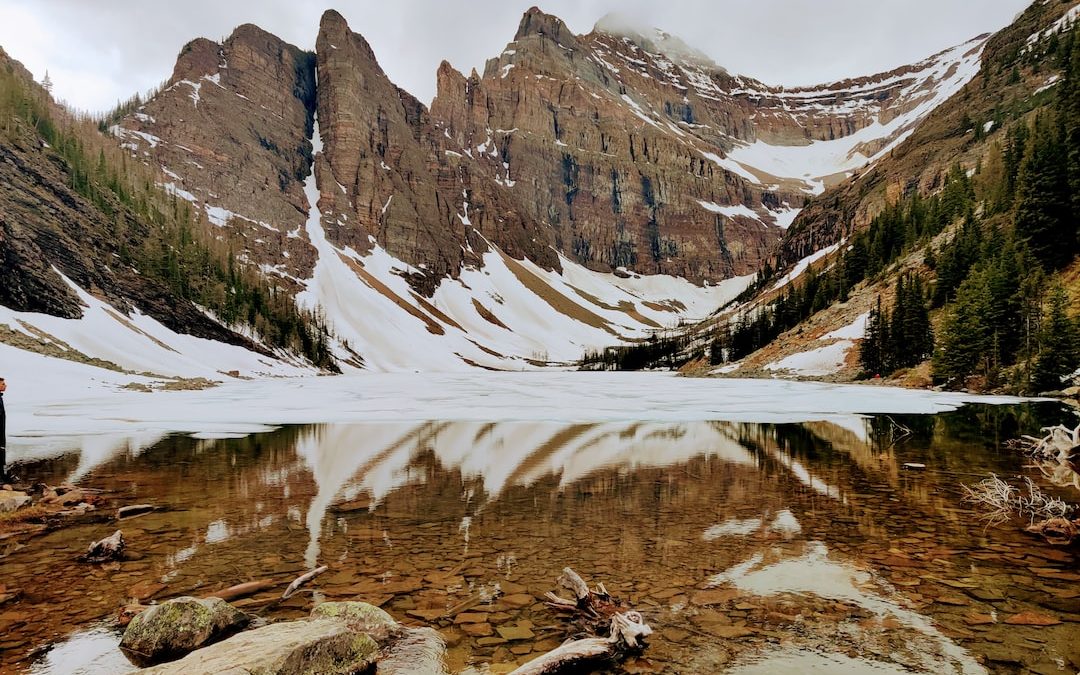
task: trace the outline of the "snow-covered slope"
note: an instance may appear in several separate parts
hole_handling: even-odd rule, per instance
[[[611,16],[588,35],[572,36],[558,19],[530,9],[512,43],[475,82],[440,67],[440,94],[429,111],[387,81],[365,42],[333,11],[323,17],[317,60],[248,25],[221,44],[198,40],[182,53],[170,86],[110,129],[134,158],[161,169],[160,185],[220,227],[240,261],[257,267],[301,304],[325,315],[342,366],[381,371],[519,370],[572,364],[588,350],[644,340],[656,332],[710,315],[742,292],[808,197],[884,155],[977,72],[984,38],[889,73],[808,88],[784,89],[730,74],[706,56],[663,31],[635,32]],[[89,310],[81,320],[1,315],[14,330],[49,335],[45,340],[134,373],[219,379],[227,372],[247,376],[308,372],[282,355],[276,358],[180,336],[138,314],[130,318],[76,288]],[[367,107],[349,107],[357,99],[409,109],[388,139],[372,149]],[[269,44],[285,49],[297,63],[278,73],[266,74],[247,58]],[[315,123],[313,162],[305,150],[308,122],[322,116],[326,148]],[[503,109],[504,89],[528,92],[529,104]],[[263,105],[285,96],[287,115]],[[485,118],[470,106],[486,90]],[[553,124],[543,109],[562,110]]]
[[[895,74],[854,81],[839,82],[812,88],[784,90],[748,87],[740,93],[751,99],[778,99],[782,110],[797,117],[811,115],[849,116],[864,110],[869,117],[869,123],[850,135],[830,140],[811,140],[805,144],[780,145],[759,139],[752,143],[741,143],[730,152],[727,157],[767,183],[769,176],[805,182],[805,190],[815,194],[823,193],[828,178],[844,177],[877,161],[906,139],[927,115],[956,93],[979,72],[981,53],[986,41],[984,36],[942,52]],[[896,99],[888,109],[881,109],[878,100],[890,94]]]
[[[36,354],[0,342],[0,375],[13,382],[25,383],[43,377],[46,370],[92,381],[115,384],[150,383],[153,378],[202,378],[219,380],[225,377],[248,377],[309,374],[315,372],[286,355],[271,357],[237,346],[177,333],[137,310],[126,316],[122,312],[80,288],[69,279],[61,275],[83,304],[83,316],[79,319],[67,319],[39,313],[19,312],[0,306],[0,329],[6,328],[12,335],[8,342],[26,346],[37,342]]]
[[[934,55],[918,63],[885,73],[808,87],[770,86],[748,77],[732,75],[705,56],[660,29],[639,30],[628,20],[611,14],[598,22],[591,44],[593,55],[621,85],[649,93],[654,84],[666,95],[674,89],[691,109],[694,123],[658,111],[672,106],[648,100],[644,106],[626,95],[622,98],[654,126],[667,122],[669,130],[721,168],[760,186],[789,187],[814,195],[876,161],[908,137],[925,117],[969,82],[979,71],[981,53],[989,36],[983,35]],[[711,111],[747,116],[745,129],[717,126],[722,114],[704,124]],[[714,151],[717,147],[725,151],[722,156]],[[704,142],[715,147],[698,147]]]
[[[652,332],[691,318],[702,318],[740,294],[752,277],[730,279],[714,286],[699,287],[676,277],[600,274],[562,257],[563,273],[545,270],[528,260],[515,260],[489,243],[491,249],[482,255],[482,266],[464,269],[457,279],[444,279],[430,299],[416,293],[401,274],[419,271],[390,255],[373,240],[369,251],[363,255],[348,247],[338,248],[326,239],[319,207],[320,192],[314,170],[304,185],[311,207],[306,233],[319,255],[314,274],[298,298],[300,304],[322,310],[339,342],[338,354],[345,362],[357,356],[366,368],[381,371],[423,370],[450,371],[479,367],[516,370],[576,361],[587,350],[646,338]],[[312,141],[317,154],[322,144],[317,123]]]
[[[699,287],[676,277],[599,274],[563,258],[564,273],[545,270],[526,260],[515,260],[495,248],[484,254],[482,267],[464,270],[458,279],[445,279],[430,300],[415,293],[401,275],[410,268],[377,246],[363,256],[348,248],[338,249],[321,237],[317,209],[308,230],[320,253],[316,272],[297,301],[320,309],[337,339],[336,353],[344,364],[377,371],[455,371],[481,367],[506,371],[572,364],[588,349],[633,342],[684,320],[703,318],[738,295],[752,278],[730,279],[718,285]],[[22,345],[44,344],[34,349],[52,358],[3,344],[0,356],[4,377],[25,382],[43,367],[66,371],[78,366],[88,379],[115,384],[151,381],[123,374],[220,380],[227,377],[293,376],[315,372],[285,355],[271,357],[239,347],[176,333],[137,311],[128,316],[67,280],[86,307],[82,319],[67,319],[0,308],[0,327],[7,327]],[[110,365],[95,368],[95,359]]]

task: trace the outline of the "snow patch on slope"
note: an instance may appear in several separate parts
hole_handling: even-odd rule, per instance
[[[157,376],[202,377],[214,380],[221,380],[224,373],[235,370],[243,376],[290,375],[309,374],[311,370],[258,354],[238,346],[176,333],[152,318],[136,310],[127,317],[107,303],[91,295],[61,274],[62,278],[77,295],[84,307],[81,319],[69,319],[37,313],[19,312],[0,306],[0,323],[29,336],[47,340],[60,351],[76,353],[110,362],[129,372]],[[44,359],[59,362],[48,367],[72,373],[74,364],[63,359],[42,357],[17,349],[19,356],[15,361]],[[95,378],[110,382],[147,382],[145,378],[136,379],[122,373],[111,374],[106,370],[86,366],[96,373]],[[11,377],[11,362],[4,358],[5,377]]]
[[[856,339],[861,339],[865,337],[866,328],[870,313],[866,312],[858,317],[850,324],[827,334],[818,339],[820,340],[841,339],[853,340]]]
[[[749,218],[755,220],[760,220],[759,216],[754,210],[743,204],[721,206],[712,202],[700,200],[696,200],[702,207],[711,212],[721,214],[731,218],[738,216]]]
[[[789,356],[777,362],[764,365],[765,369],[771,371],[788,371],[801,376],[825,376],[834,374],[843,368],[848,352],[855,344],[850,340],[841,340],[829,345]]]
[[[978,73],[985,39],[976,39],[948,50],[921,63],[921,70],[895,79],[899,81],[912,81],[900,93],[899,99],[916,103],[910,110],[884,122],[877,118],[869,125],[846,137],[827,141],[817,140],[804,145],[773,145],[760,140],[736,146],[728,155],[728,160],[773,176],[801,181],[806,192],[816,195],[824,191],[824,178],[853,171],[875,162],[905,140],[928,114],[956,93]],[[863,149],[874,146],[882,139],[886,140],[882,147],[868,156]],[[895,83],[887,80],[867,85],[877,88]],[[797,90],[788,94],[794,98],[809,94]],[[814,92],[814,98],[822,97],[831,92]],[[749,92],[763,96],[776,94],[763,92]]]
[[[796,264],[792,270],[780,278],[773,287],[773,290],[779,289],[804,273],[809,266],[820,259],[837,251],[844,242],[841,242],[825,247],[803,258]]]
[[[753,280],[749,275],[702,287],[672,276],[626,277],[592,271],[561,257],[562,273],[546,270],[528,260],[514,260],[490,244],[480,266],[463,268],[457,279],[443,279],[430,299],[419,297],[401,274],[422,272],[401,262],[375,243],[363,255],[350,248],[338,248],[326,239],[318,204],[320,193],[313,170],[304,187],[310,205],[306,231],[319,256],[313,275],[298,298],[300,305],[323,312],[339,342],[336,354],[345,361],[358,352],[365,368],[380,371],[460,371],[478,367],[515,370],[532,369],[549,364],[572,364],[588,350],[639,339],[688,317],[702,318],[737,296]],[[316,123],[313,142],[316,158],[322,147]],[[468,226],[468,202],[459,217]]]

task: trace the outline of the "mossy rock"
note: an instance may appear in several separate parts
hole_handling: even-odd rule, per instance
[[[226,640],[194,652],[178,661],[161,665],[141,672],[145,675],[350,675],[367,671],[378,658],[379,646],[370,636],[351,630],[343,621],[319,619],[278,623],[240,633]]]
[[[368,603],[356,601],[346,601],[342,602],[326,602],[317,606],[312,610],[311,619],[333,619],[343,622],[352,630],[367,634],[381,642],[400,631],[400,626],[394,618],[382,609]]]
[[[199,599],[192,597],[179,597],[151,607],[134,617],[125,630],[120,647],[127,657],[137,665],[144,666],[177,659],[199,648],[227,638],[248,624],[250,617],[218,598]]]

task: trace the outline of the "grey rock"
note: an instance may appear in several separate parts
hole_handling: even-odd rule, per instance
[[[444,659],[446,648],[445,642],[440,634],[432,628],[409,629],[393,643],[383,658],[378,662],[377,675],[444,675],[448,672]]]
[[[180,597],[155,605],[133,618],[125,632],[119,647],[134,664],[144,666],[180,658],[195,650],[226,638],[247,625],[250,617],[218,598],[197,599],[192,597]]]
[[[351,629],[357,632],[364,633],[381,642],[400,631],[401,627],[393,617],[380,608],[365,602],[353,601],[343,602],[325,602],[315,607],[311,614],[311,619],[333,619],[341,621]]]
[[[192,653],[180,660],[139,672],[156,675],[307,675],[346,675],[360,672],[371,665],[378,656],[378,645],[371,637],[354,631],[338,620],[319,619],[278,623],[238,634],[226,640]]]
[[[6,513],[15,511],[31,504],[32,500],[25,492],[4,490],[0,492],[0,513]]]

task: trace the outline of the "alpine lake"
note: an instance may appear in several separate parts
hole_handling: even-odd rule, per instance
[[[134,669],[120,652],[116,616],[123,605],[209,592],[260,578],[287,582],[318,564],[331,568],[286,602],[274,605],[281,586],[235,602],[236,606],[272,621],[304,617],[320,601],[359,599],[381,606],[404,624],[434,626],[447,641],[450,673],[504,673],[571,638],[576,631],[542,601],[566,565],[640,611],[654,631],[644,652],[600,673],[878,673],[1077,672],[1080,668],[1080,549],[1054,546],[1022,531],[1022,521],[991,526],[963,498],[961,487],[989,476],[1028,477],[1053,494],[1077,501],[1076,488],[1057,486],[1003,441],[1050,424],[1075,424],[1075,415],[1058,404],[1032,403],[1014,406],[971,405],[940,415],[853,416],[846,422],[775,424],[720,422],[474,422],[374,423],[295,426],[234,438],[198,440],[184,434],[89,448],[18,465],[19,474],[52,485],[68,481],[128,504],[151,503],[162,509],[121,522],[84,521],[32,537],[0,540],[0,584],[21,594],[0,606],[0,671],[17,673],[123,673]],[[120,526],[133,560],[95,565],[76,560],[87,544],[110,534]]]

